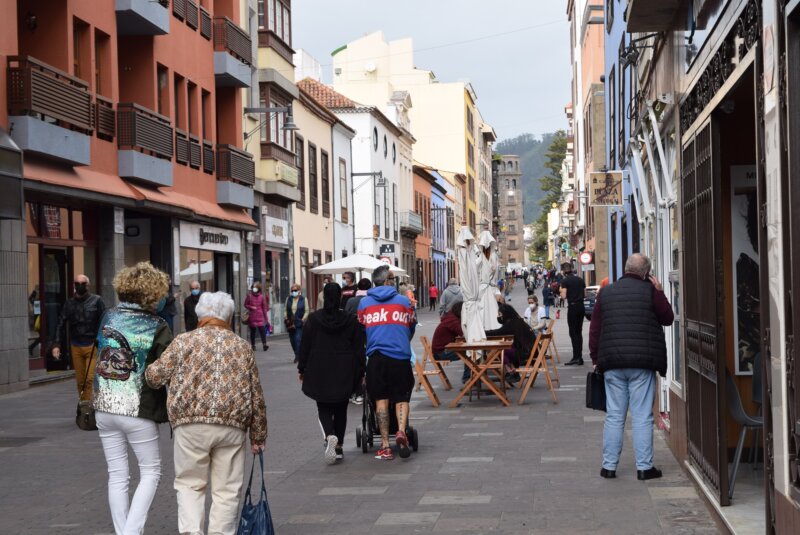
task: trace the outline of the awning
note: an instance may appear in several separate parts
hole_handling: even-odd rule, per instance
[[[140,194],[145,200],[161,204],[174,206],[190,210],[201,216],[246,225],[255,228],[256,226],[252,218],[244,209],[226,208],[216,203],[201,199],[178,192],[171,188],[152,189],[131,185],[130,187]]]
[[[140,200],[144,197],[139,194],[126,182],[116,174],[108,174],[82,167],[66,167],[60,164],[53,164],[42,161],[26,161],[23,166],[25,179],[53,185],[62,186],[135,200]]]

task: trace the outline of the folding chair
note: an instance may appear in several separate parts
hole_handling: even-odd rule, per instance
[[[415,361],[415,370],[417,375],[418,385],[421,385],[425,390],[433,406],[437,408],[440,404],[440,401],[429,380],[427,376],[436,372],[427,372],[424,370],[423,363],[424,357]]]
[[[552,343],[550,344],[554,352],[555,357],[559,364],[561,363],[560,358],[554,338],[553,328],[555,323],[555,319],[551,319],[545,332],[553,337]]]
[[[451,390],[452,386],[443,368],[451,362],[449,361],[439,361],[435,359],[430,342],[426,336],[420,336],[420,340],[424,349],[423,364],[423,370],[429,375],[438,375],[442,383],[445,390]],[[434,366],[434,370],[430,371],[426,370],[428,361]]]
[[[528,392],[533,385],[540,371],[544,374],[546,380],[554,400],[554,404],[558,402],[557,395],[550,376],[547,355],[549,347],[552,342],[552,335],[548,333],[537,335],[537,345],[536,341],[532,350],[525,367],[518,369],[522,378],[527,378],[518,401],[519,406],[523,404]],[[532,366],[529,365],[533,362]]]

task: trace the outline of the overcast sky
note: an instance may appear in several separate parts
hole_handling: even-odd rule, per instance
[[[292,2],[293,44],[296,49],[304,49],[322,63],[325,82],[331,82],[331,51],[372,31],[382,30],[388,41],[408,37],[413,39],[415,65],[420,69],[433,70],[440,82],[470,80],[477,94],[478,105],[485,120],[494,127],[500,140],[524,133],[540,134],[567,127],[563,109],[570,99],[569,31],[564,0],[418,0],[297,0]]]

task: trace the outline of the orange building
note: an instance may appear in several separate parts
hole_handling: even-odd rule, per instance
[[[10,273],[20,308],[7,317],[24,332],[24,354],[19,353],[20,340],[0,350],[16,373],[5,382],[0,373],[0,391],[26,387],[29,370],[44,369],[60,309],[71,293],[73,277],[84,272],[91,280],[90,291],[101,294],[108,306],[117,302],[110,282],[118,268],[147,259],[168,273],[182,299],[192,280],[199,280],[204,290],[226,290],[238,300],[247,284],[248,251],[246,233],[256,228],[251,215],[255,170],[252,156],[243,150],[243,100],[254,76],[250,19],[243,19],[241,2],[234,0],[117,0],[63,0],[58,2],[6,1],[0,27],[0,93],[0,140],[4,130],[24,153],[24,204],[21,235],[27,265]],[[176,331],[183,330],[180,313],[174,320]],[[0,247],[0,256],[13,253]]]
[[[431,205],[432,189],[436,182],[436,178],[425,166],[413,165],[413,199],[414,213],[419,219],[421,224],[421,231],[416,237],[415,243],[416,247],[416,268],[414,273],[410,274],[417,291],[417,297],[420,308],[429,306],[428,288],[435,277],[432,268],[432,228]]]

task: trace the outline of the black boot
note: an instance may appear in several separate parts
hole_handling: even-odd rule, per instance
[[[637,480],[647,480],[661,478],[662,476],[662,471],[655,467],[651,467],[650,469],[644,470],[637,470]]]

